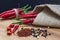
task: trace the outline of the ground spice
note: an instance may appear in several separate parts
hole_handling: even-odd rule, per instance
[[[17,35],[20,37],[26,37],[31,35],[32,33],[30,29],[28,28],[24,28],[26,29],[23,29],[17,32]]]

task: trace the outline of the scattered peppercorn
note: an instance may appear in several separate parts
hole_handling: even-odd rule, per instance
[[[32,33],[36,33],[35,32],[34,28],[31,28]]]
[[[47,35],[47,30],[43,30],[43,34],[41,36],[45,37],[46,39]]]
[[[23,29],[22,27],[21,29]]]

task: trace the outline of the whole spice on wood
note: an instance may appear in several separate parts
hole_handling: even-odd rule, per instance
[[[47,30],[44,30],[43,35],[46,39],[47,36]]]

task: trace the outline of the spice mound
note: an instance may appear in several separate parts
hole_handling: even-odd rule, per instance
[[[30,29],[26,28],[24,29],[23,29],[17,32],[17,35],[20,37],[26,37],[31,35],[32,33]]]

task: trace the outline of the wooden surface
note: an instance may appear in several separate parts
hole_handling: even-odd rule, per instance
[[[3,20],[5,21],[1,20],[0,21],[0,40],[60,40],[60,29],[48,28],[50,29],[46,28],[48,31],[49,32],[52,34],[49,36],[47,36],[47,38],[42,37],[38,38],[32,37],[34,36],[24,37],[18,37],[18,36],[14,34],[10,36],[7,36],[6,31],[6,27],[9,27],[7,26],[13,22],[16,22],[16,20]],[[24,27],[32,28],[32,27],[36,28],[40,28],[38,26],[34,26],[26,25],[20,25],[21,27],[25,26]]]

